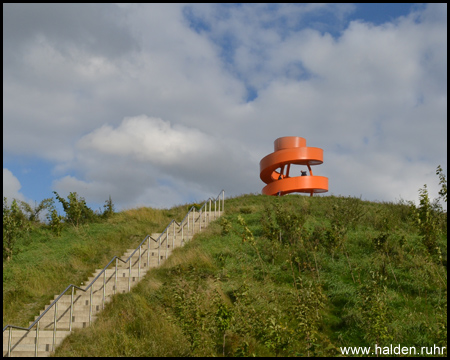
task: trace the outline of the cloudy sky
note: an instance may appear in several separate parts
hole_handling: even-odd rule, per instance
[[[3,4],[3,195],[33,203],[52,196],[53,189],[65,197],[74,190],[94,209],[101,207],[110,194],[118,210],[139,206],[169,207],[193,201],[203,201],[225,189],[227,196],[261,192],[264,183],[259,179],[259,161],[273,151],[274,139],[284,136],[300,136],[306,138],[307,146],[324,148],[324,164],[313,168],[314,174],[329,177],[329,195],[355,196],[374,201],[418,200],[418,188],[427,183],[432,197],[436,197],[439,187],[435,169],[440,164],[447,173],[447,4],[94,4]]]

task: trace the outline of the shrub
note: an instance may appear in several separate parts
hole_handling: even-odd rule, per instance
[[[84,198],[78,196],[77,192],[71,192],[68,196],[69,201],[66,201],[64,198],[60,197],[56,191],[53,191],[58,201],[60,201],[63,207],[66,214],[66,218],[67,222],[71,223],[75,226],[78,226],[79,224],[89,222],[93,220],[95,215],[93,211],[89,208],[87,206]]]
[[[8,206],[6,196],[3,199],[3,259],[8,261],[12,259],[13,253],[16,251],[15,246],[18,238],[22,237],[25,231],[29,229],[25,216],[20,209],[15,199],[12,202],[11,207]]]

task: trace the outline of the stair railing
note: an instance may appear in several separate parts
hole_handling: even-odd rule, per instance
[[[191,207],[186,215],[180,223],[173,219],[166,227],[160,235],[155,240],[148,234],[144,239],[125,261],[116,255],[109,262],[91,282],[85,289],[75,285],[71,284],[60,294],[28,328],[8,324],[3,329],[3,333],[9,328],[7,353],[9,358],[14,348],[12,345],[12,329],[24,330],[27,331],[15,345],[19,344],[21,340],[25,338],[35,325],[36,326],[35,347],[35,356],[38,357],[39,335],[39,327],[40,321],[47,312],[53,307],[54,311],[52,351],[55,350],[58,315],[58,302],[67,291],[71,290],[71,299],[69,313],[69,331],[72,331],[73,312],[74,302],[74,289],[85,292],[89,291],[89,325],[91,324],[92,318],[93,290],[93,285],[103,274],[102,299],[102,307],[104,310],[106,295],[106,284],[114,275],[114,294],[116,294],[118,281],[117,275],[118,269],[118,260],[124,264],[129,263],[128,291],[130,291],[131,285],[131,274],[132,266],[138,263],[138,278],[140,281],[141,258],[147,252],[147,267],[150,267],[150,241],[152,240],[158,244],[158,266],[161,260],[160,251],[161,247],[166,241],[166,260],[167,258],[169,230],[172,224],[173,232],[172,248],[173,247],[175,238],[175,223],[180,229],[183,244],[184,240],[183,228],[187,225],[187,239],[189,240],[189,216],[192,212],[192,237],[195,233],[195,223],[199,222],[199,231],[201,231],[202,212],[204,214],[205,228],[207,225],[206,220],[208,211],[209,220],[208,225],[211,220],[212,212],[212,202],[214,202],[214,220],[223,214],[225,200],[223,189],[216,198],[209,198],[199,210],[199,214],[197,218],[195,216],[195,206]],[[115,259],[115,270],[107,282],[106,275],[106,270],[111,264]],[[134,255],[139,250],[138,260],[133,264],[132,259]],[[142,253],[142,246],[147,240],[147,248]],[[60,316],[60,320],[67,311]],[[209,211],[206,207],[209,202]],[[165,239],[161,238],[165,235]]]
[[[187,237],[189,238],[190,225],[192,228],[192,236],[195,231],[195,224],[199,222],[199,231],[201,231],[202,213],[204,216],[205,226],[207,225],[206,220],[209,216],[209,222],[212,216],[212,202],[214,202],[214,220],[222,215],[224,211],[224,190],[223,189],[216,198],[209,198],[198,211],[199,214],[196,218],[196,207],[192,206],[186,215],[181,221],[180,223],[173,219],[166,227],[160,235],[155,239],[150,236],[148,241],[152,240],[158,243],[158,264],[160,264],[161,257],[160,252],[163,248],[163,244],[166,243],[165,249],[166,253],[166,259],[169,246],[168,239],[171,226],[173,227],[172,247],[173,247],[175,235],[175,225],[179,227],[178,233],[181,233],[181,242],[184,243],[184,229],[187,225]],[[209,203],[209,209],[207,208]],[[191,212],[193,216],[190,216]],[[191,217],[193,221],[190,221]]]

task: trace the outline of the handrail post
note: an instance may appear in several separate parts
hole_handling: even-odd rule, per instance
[[[173,222],[173,231],[172,246],[172,251],[174,250],[175,234],[175,222]]]
[[[131,274],[132,262],[132,258],[133,257],[129,258],[129,273],[128,288],[128,292],[130,292],[131,284]]]
[[[57,301],[54,306],[55,306],[54,313],[54,323],[53,336],[52,351],[56,350],[55,349],[56,337],[57,319],[57,303],[58,305]]]
[[[202,219],[201,218],[202,214],[202,210],[200,210],[199,215],[199,232],[201,232],[201,225]]]
[[[12,327],[9,327],[8,345],[8,357],[11,357],[11,350],[12,334]]]
[[[211,220],[211,214],[212,216],[211,212],[212,208],[211,210],[212,202],[210,197],[209,202],[209,214],[208,225]]]
[[[223,202],[222,207],[222,214],[220,215],[223,215],[224,209],[224,202],[225,198],[224,197],[224,192],[222,189],[222,198]]]
[[[193,213],[192,224],[193,222],[192,236],[194,236],[195,232],[195,206],[193,209]]]
[[[168,231],[166,228],[166,248],[165,259],[169,258],[168,257],[168,245],[169,247],[168,240]]]
[[[150,236],[148,236],[148,243],[147,258],[147,267],[149,270],[150,266]]]
[[[89,315],[89,327],[91,323],[92,311],[93,294],[93,283],[90,288],[90,298]]]
[[[159,239],[158,254],[158,266],[160,263],[160,254],[161,242],[161,238],[162,234],[161,234],[158,239]]]
[[[215,206],[214,213],[214,218],[216,221],[216,211],[217,203],[217,199],[215,199],[214,202],[214,208]]]
[[[141,246],[139,246],[139,253],[138,268],[138,281],[140,281],[140,275],[141,259]]]
[[[72,324],[73,312],[73,308],[74,304],[73,302],[74,292],[74,288],[72,285],[71,298],[70,313],[69,326],[69,330],[71,333],[72,329]]]
[[[39,320],[36,325],[36,329],[35,346],[35,357],[39,356],[38,355],[38,351],[39,337],[39,326],[40,320]]]
[[[181,240],[180,245],[181,247],[184,243],[184,226],[182,221],[181,226]]]
[[[102,310],[104,310],[105,306],[106,288],[105,290],[106,284],[106,269],[104,270],[103,287],[103,291],[102,306]]]
[[[118,268],[118,259],[116,256],[115,267],[115,277],[114,292],[114,296],[117,292],[118,278],[118,272],[117,274]]]
[[[188,211],[187,218],[187,236],[189,241],[189,229],[190,227],[189,224],[190,226],[189,222],[190,224],[189,217],[189,213]]]

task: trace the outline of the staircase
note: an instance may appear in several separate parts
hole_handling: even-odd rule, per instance
[[[113,296],[118,293],[126,293],[143,278],[150,269],[158,266],[168,258],[174,248],[182,246],[210,223],[222,215],[224,210],[224,190],[215,199],[209,198],[198,211],[193,206],[180,223],[173,219],[162,233],[148,234],[136,249],[129,249],[120,257],[115,256],[104,268],[96,270],[92,276],[87,279],[85,288],[71,284],[59,295],[55,295],[54,299],[30,324],[28,328],[24,328],[12,325],[6,325],[3,330],[3,356],[14,357],[49,356],[70,332],[76,328],[84,328],[90,325],[96,318],[98,313],[104,309],[106,303],[110,302]]]

